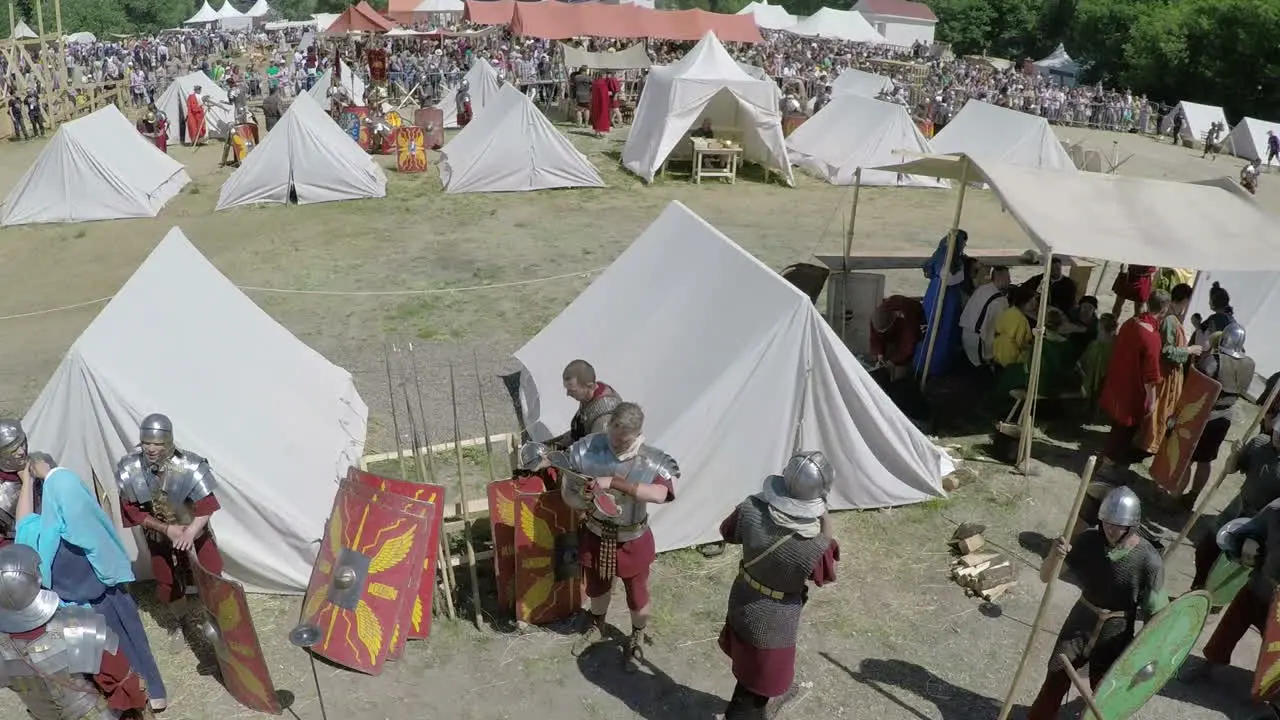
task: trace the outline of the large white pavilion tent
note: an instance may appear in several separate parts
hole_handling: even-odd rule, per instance
[[[769,4],[768,0],[753,0],[735,14],[751,14],[759,28],[771,30],[781,30],[794,26],[798,21],[798,17],[789,13],[782,5]]]
[[[872,26],[870,22],[859,12],[851,10],[840,10],[824,7],[812,15],[785,29],[786,32],[800,36],[876,44],[889,44],[888,40]]]

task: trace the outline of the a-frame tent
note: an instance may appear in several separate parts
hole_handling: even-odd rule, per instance
[[[1241,158],[1249,160],[1256,159],[1266,160],[1268,152],[1268,131],[1280,137],[1280,124],[1249,117],[1245,117],[1229,132],[1222,145],[1224,151]]]
[[[347,91],[351,106],[364,106],[364,99],[366,86],[362,78],[355,74],[352,69],[345,61],[340,60],[340,83]],[[329,108],[328,92],[332,84],[333,69],[329,68],[324,71],[307,93],[323,108]]]
[[[850,68],[843,71],[831,84],[833,96],[852,94],[872,98],[877,98],[883,94],[892,92],[895,86],[893,80],[885,76],[860,70],[855,68]]]
[[[498,75],[486,58],[476,57],[472,66],[465,75],[470,92],[473,121],[479,118],[484,110],[497,96],[501,86]],[[444,129],[454,129],[458,127],[457,116],[456,89],[449,87],[435,107],[441,110],[444,117]]]
[[[542,113],[527,96],[509,84],[501,89],[485,113],[461,130],[441,151],[440,174],[446,193],[487,192],[513,192],[576,187],[604,187],[604,183],[595,167]]]
[[[1052,128],[1044,118],[975,100],[969,100],[951,121],[930,141],[934,151],[941,154],[963,153],[974,159],[1040,169],[1076,172],[1076,166],[1057,138]]]
[[[813,172],[831,184],[854,185],[857,169],[862,168],[860,185],[872,185],[948,188],[949,182],[935,178],[874,170],[870,168],[901,161],[905,156],[933,153],[930,145],[902,106],[855,94],[835,95],[831,101],[787,138],[787,148],[794,163]]]
[[[229,576],[255,591],[293,594],[306,588],[316,553],[315,542],[329,514],[338,479],[362,456],[368,409],[357,392],[350,373],[326,360],[269,316],[216,269],[175,226],[72,345],[23,420],[33,447],[46,451],[89,484],[95,476],[114,502],[118,499],[114,473],[118,459],[136,447],[138,422],[149,413],[164,412],[174,421],[177,446],[207,458],[218,480],[217,495],[222,508],[211,520]],[[141,325],[164,328],[164,342],[142,342],[137,331]],[[148,562],[138,569],[150,577]],[[128,544],[135,535],[122,533]]]
[[[216,210],[257,203],[286,203],[293,201],[302,204],[365,198],[385,197],[387,180],[383,169],[308,96],[303,94],[294,101],[281,119],[222,186]]]
[[[1196,142],[1201,141],[1206,135],[1214,122],[1220,123],[1224,129],[1229,127],[1222,107],[1205,105],[1188,101],[1182,101],[1160,120],[1158,130],[1162,134],[1172,131],[1174,119],[1181,110],[1184,120],[1180,128],[1181,139]]]
[[[825,321],[809,297],[677,201],[672,203],[594,282],[514,356],[523,364],[522,391],[526,422],[535,439],[546,439],[566,429],[576,408],[563,392],[561,378],[569,346],[575,356],[587,357],[623,397],[637,400],[645,412],[646,441],[670,453],[679,462],[678,502],[652,508],[652,528],[660,552],[718,539],[718,524],[744,496],[759,491],[765,477],[782,469],[797,442],[804,449],[823,450],[833,465],[835,482],[830,499],[833,509],[871,508],[909,504],[943,496],[941,481],[955,466],[946,454],[927,439],[889,399]],[[667,353],[662,363],[651,362],[654,348],[697,348],[696,352]],[[582,327],[628,327],[627,333],[582,333]],[[653,293],[655,278],[661,278],[662,292]]]
[[[226,91],[202,71],[196,70],[173,80],[156,101],[157,108],[165,114],[168,120],[167,136],[171,144],[190,142],[187,136],[187,99],[198,85],[201,89],[200,96],[206,96],[214,102],[205,103],[205,121],[208,138],[225,138],[234,124],[234,111]]]

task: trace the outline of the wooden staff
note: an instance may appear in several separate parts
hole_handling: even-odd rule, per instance
[[[486,453],[486,466],[488,470],[490,484],[497,481],[492,461],[492,447],[484,397],[484,389],[481,380],[478,359],[478,357],[473,349],[473,362],[476,374],[477,386],[479,398],[479,405],[482,417],[483,432],[485,437],[484,442]]]
[[[443,487],[442,483],[437,482],[437,475],[434,462],[434,456],[423,398],[419,371],[415,352],[411,342],[408,346],[420,417],[422,421],[422,437],[427,466],[427,475],[430,483]],[[443,523],[440,529],[440,547],[443,554],[442,575],[447,574],[446,586],[452,594],[452,588],[457,588],[456,578],[448,549],[451,545],[450,537]],[[445,504],[445,498],[441,497],[440,502]],[[452,599],[449,602],[452,607]]]
[[[1038,306],[1036,327],[1033,331],[1034,339],[1032,356],[1028,379],[1027,395],[1023,407],[1017,464],[1025,473],[1029,471],[1029,463],[1034,437],[1034,414],[1039,388],[1039,379],[1043,355],[1043,346],[1049,295],[1049,288],[1052,259],[1052,253],[1046,253],[1040,287],[1040,301]]]
[[[416,464],[418,482],[424,482],[427,470],[426,463],[423,457],[422,444],[419,440],[418,426],[414,416],[408,394],[407,384],[402,382],[401,387],[407,411],[407,418],[411,434],[412,450]],[[445,601],[447,616],[451,619],[455,619],[455,611],[452,598],[452,591],[442,569],[441,570],[442,582],[439,590]],[[446,558],[439,541],[442,537],[443,526],[438,534],[437,553],[437,563]],[[444,498],[440,498],[438,502],[444,503]]]
[[[1055,583],[1059,576],[1064,556],[1051,550],[1048,559],[1050,563],[1049,581],[1047,583],[1029,635],[1009,690],[997,720],[1007,720],[1012,709],[1018,686],[1025,672],[1031,652],[1050,605]],[[1078,516],[1096,467],[1097,457],[1092,455],[1087,462],[1079,487],[1062,533],[1062,537],[1068,537]]]
[[[398,420],[390,360],[390,353],[394,350],[394,346],[384,343],[384,363],[389,397],[391,408],[391,414],[396,450],[400,468],[400,479],[408,479],[406,458],[403,451],[399,429]]]
[[[831,322],[837,322],[840,329],[839,336],[842,342],[847,344],[847,324],[845,317],[848,311],[848,287],[850,280],[848,262],[851,253],[855,230],[856,215],[860,192],[862,167],[855,168],[851,213],[845,239],[842,258],[842,278],[841,285],[842,291],[837,299],[836,306],[840,312],[837,318],[831,318]]]
[[[932,359],[942,315],[947,287],[952,273],[950,269],[954,258],[964,200],[967,188],[970,160],[965,156],[961,161],[960,188],[952,225],[947,238],[947,247],[943,267],[938,270],[940,286],[935,299],[935,305],[928,329],[928,338],[920,382],[921,390],[925,389],[930,372]]]
[[[464,544],[469,570],[473,603],[474,620],[476,627],[480,629],[481,606],[478,582],[478,573],[473,542],[473,533],[471,515],[469,508],[462,467],[463,459],[460,442],[460,425],[458,413],[456,384],[454,368],[450,363],[450,379],[453,420],[455,461],[457,466],[457,476],[464,528]]]
[[[1234,447],[1226,463],[1222,465],[1215,479],[1205,491],[1196,509],[1183,527],[1175,541],[1167,546],[1161,558],[1166,561],[1186,539],[1200,518],[1206,511],[1227,475],[1235,470],[1245,443],[1257,434],[1263,420],[1275,401],[1280,388],[1279,382],[1265,398],[1240,445]]]
[[[1058,654],[1058,658],[1072,684],[1085,702],[1094,717],[1089,720],[1103,720],[1107,716],[1099,709],[1091,689],[1079,675],[1065,654]]]

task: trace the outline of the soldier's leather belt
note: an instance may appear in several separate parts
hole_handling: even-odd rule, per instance
[[[786,593],[771,588],[762,584],[752,577],[746,569],[740,569],[740,576],[751,588],[772,599],[777,600],[781,600],[786,597]]]
[[[628,534],[637,532],[643,530],[647,524],[647,519],[641,522],[632,524],[616,524],[603,522],[593,517],[588,517],[585,524],[590,531],[598,536],[603,536],[607,534],[611,534],[615,537],[620,534]]]

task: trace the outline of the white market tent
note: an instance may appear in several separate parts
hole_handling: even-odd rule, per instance
[[[1051,54],[1043,59],[1032,63],[1041,74],[1057,77],[1067,81],[1067,85],[1073,85],[1081,70],[1081,65],[1069,56],[1064,45],[1060,43]]]
[[[294,199],[299,204],[366,198],[385,197],[387,180],[383,169],[309,97],[304,94],[298,96],[281,119],[222,186],[216,210],[257,203],[287,203]]]
[[[463,0],[423,0],[420,4],[415,7],[412,12],[417,13],[462,13],[466,10]]]
[[[891,93],[895,87],[893,81],[885,76],[851,68],[843,71],[831,84],[833,97],[848,94],[857,95],[870,98],[875,98],[885,93]]]
[[[196,85],[201,87],[200,96],[207,96],[212,102],[205,103],[205,121],[209,138],[226,138],[234,124],[234,112],[226,91],[202,71],[198,70],[174,79],[156,101],[157,108],[165,114],[169,121],[167,134],[170,143],[176,144],[186,138],[187,99],[195,90]]]
[[[465,75],[469,88],[471,99],[473,122],[481,116],[483,110],[496,99],[501,86],[497,73],[486,58],[476,57],[472,66]],[[435,107],[441,110],[444,117],[444,129],[457,129],[457,106],[455,89],[448,87]]]
[[[75,44],[90,44],[96,42],[97,38],[93,33],[85,31],[69,34],[65,38],[68,43]]]
[[[341,85],[347,90],[352,106],[364,106],[365,83],[352,69],[345,61],[339,59],[341,72],[340,79]],[[312,98],[324,108],[329,107],[328,92],[332,84],[332,68],[328,68],[321,75],[308,92]]]
[[[1266,159],[1268,146],[1267,135],[1269,131],[1280,136],[1280,123],[1275,123],[1253,118],[1245,117],[1230,131],[1223,143],[1224,150],[1238,157],[1249,159]]]
[[[203,4],[197,12],[190,18],[184,22],[185,25],[198,24],[205,24],[214,22],[219,19],[219,14],[210,5],[208,0],[204,0]]]
[[[315,22],[316,32],[323,32],[336,21],[340,14],[336,13],[313,13],[311,16]]]
[[[789,13],[780,5],[770,5],[767,0],[753,0],[735,14],[752,14],[756,23],[759,28],[771,30],[782,30],[795,25],[799,21],[797,17]]]
[[[856,170],[863,168],[860,181],[861,185],[876,185],[926,187],[950,187],[946,181],[924,176],[878,171],[870,168],[902,161],[904,155],[932,154],[933,150],[902,106],[858,95],[838,95],[786,139],[792,162],[811,171],[831,184],[854,185]]]
[[[785,29],[786,32],[801,36],[878,44],[889,44],[887,39],[877,31],[861,13],[851,10],[840,10],[824,7],[812,15]]]
[[[249,10],[244,13],[245,16],[251,18],[259,18],[264,17],[271,13],[272,9],[266,0],[258,0]]]
[[[23,20],[18,20],[12,30],[11,38],[20,40],[23,39],[36,39],[40,36]]]
[[[672,151],[705,116],[718,129],[730,128],[742,130],[743,158],[780,173],[790,186],[793,180],[782,132],[778,85],[772,81],[756,79],[742,69],[711,31],[680,60],[668,66],[652,68],[637,108],[634,121],[622,153],[622,165],[650,183]]]
[[[1043,169],[1076,172],[1075,164],[1054,133],[1052,128],[1044,118],[970,99],[955,117],[930,141],[934,151],[941,154],[962,153],[979,160]]]
[[[456,135],[441,151],[440,173],[445,192],[451,194],[474,192],[519,192],[545,189],[605,186],[596,168],[543,114],[524,93],[508,83],[501,89],[484,114],[476,118]]]
[[[0,218],[0,226],[48,223],[65,223],[156,216],[167,202],[191,181],[184,166],[139,134],[133,124],[112,104],[93,113],[63,124],[6,198]]]
[[[810,298],[681,204],[673,201],[656,221],[551,323],[514,354],[523,365],[522,390],[527,422],[534,439],[545,440],[566,428],[576,408],[563,392],[560,373],[573,356],[588,357],[601,375],[625,398],[637,399],[644,410],[647,441],[673,455],[683,472],[676,484],[677,502],[651,509],[652,525],[659,552],[718,539],[718,525],[744,496],[758,492],[765,477],[782,469],[798,436],[801,447],[823,451],[833,465],[835,481],[830,500],[833,509],[872,508],[909,504],[944,496],[940,480],[954,469],[953,462],[912,424],[879,388],[815,308]],[[697,352],[676,353],[657,366],[649,359],[651,347],[698,348]],[[630,329],[624,337],[607,334],[584,335],[580,329],[605,323]],[[654,278],[662,278],[663,293],[652,293]]]
[[[1187,101],[1182,101],[1160,120],[1159,132],[1163,134],[1171,132],[1174,118],[1181,109],[1184,119],[1180,132],[1182,139],[1197,142],[1202,140],[1214,122],[1220,122],[1224,128],[1229,127],[1223,109],[1219,107],[1204,105]]]
[[[46,451],[89,484],[94,474],[114,501],[118,497],[113,475],[117,460],[136,446],[138,424],[148,413],[163,412],[174,421],[177,446],[207,458],[220,483],[216,491],[222,509],[211,520],[230,577],[259,592],[296,593],[305,589],[339,478],[362,457],[368,410],[357,392],[350,373],[326,360],[270,317],[221,274],[175,226],[73,344],[23,420],[34,447]],[[127,342],[143,325],[165,328],[165,343]],[[140,571],[149,574],[149,563],[140,562]],[[133,534],[123,533],[126,543],[135,540]]]

